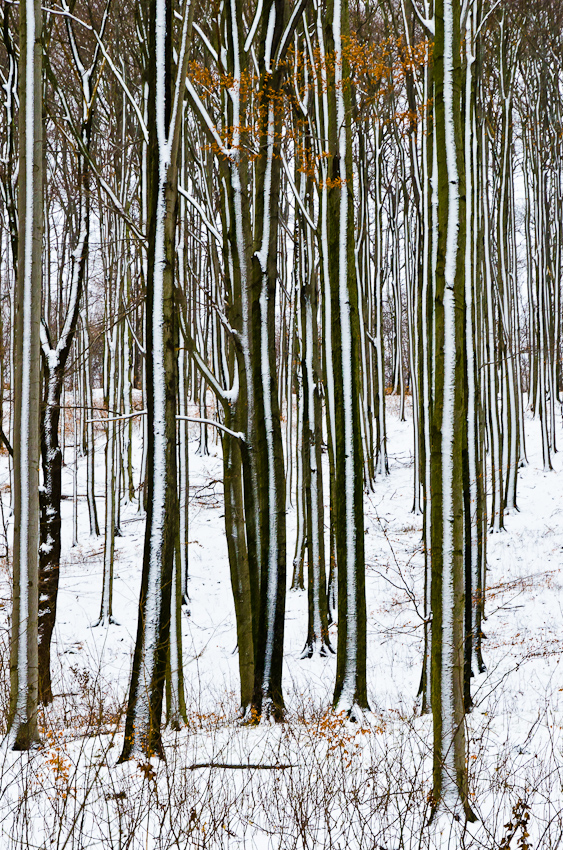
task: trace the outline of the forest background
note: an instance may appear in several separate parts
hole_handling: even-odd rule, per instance
[[[41,3],[24,0],[2,5],[1,242],[1,436],[7,488],[4,516],[6,603],[4,783],[5,834],[26,846],[135,846],[142,828],[144,846],[245,846],[434,846],[557,847],[563,834],[557,692],[558,638],[534,644],[543,614],[537,605],[503,622],[504,634],[492,643],[484,622],[515,604],[494,605],[497,595],[543,590],[560,609],[558,575],[541,561],[560,549],[557,529],[537,530],[551,516],[561,400],[562,118],[562,11],[557,3],[439,0],[435,3],[244,2]],[[194,502],[214,486],[224,513],[224,530],[210,541],[205,569],[231,585],[216,609],[229,619],[237,667],[220,695],[202,673],[193,633],[205,594],[192,570]],[[100,585],[98,613],[82,636],[85,593],[61,607],[75,565],[90,560]],[[385,706],[387,668],[378,658],[382,639],[402,643],[400,708]],[[526,660],[541,686],[500,749],[490,746],[530,683],[516,675]],[[114,602],[118,558],[124,557],[137,601],[124,619]],[[122,641],[126,658],[110,696],[104,665]],[[289,691],[283,665],[300,627],[300,668]],[[410,613],[400,624],[374,627],[374,603]],[[533,555],[509,558],[505,525]],[[409,544],[396,549],[389,530],[400,516]],[[69,620],[82,661],[67,666]],[[541,500],[518,512],[543,475]],[[527,654],[505,652],[526,633]],[[489,578],[493,552],[507,572]],[[410,485],[394,466],[407,455]],[[254,794],[277,801],[271,809],[255,802]],[[541,760],[526,759],[531,740]],[[289,612],[303,611],[294,630]]]

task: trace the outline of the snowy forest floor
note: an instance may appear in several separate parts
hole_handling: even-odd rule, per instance
[[[543,472],[539,422],[527,417],[527,465],[520,470],[518,497],[520,512],[506,517],[506,532],[488,535],[488,569],[484,656],[488,671],[472,680],[474,707],[467,721],[471,802],[480,820],[469,827],[445,815],[428,825],[431,778],[431,718],[423,716],[416,696],[421,672],[423,640],[423,561],[420,517],[413,515],[412,421],[399,422],[395,398],[388,403],[389,472],[365,498],[368,635],[368,687],[372,713],[362,728],[330,713],[336,657],[300,660],[307,630],[307,593],[288,591],[284,675],[287,723],[276,726],[242,727],[237,723],[238,663],[223,514],[220,448],[210,439],[210,456],[196,456],[198,426],[194,426],[190,446],[189,613],[183,613],[184,665],[189,724],[181,732],[165,732],[166,762],[115,764],[121,750],[123,718],[137,619],[144,525],[137,503],[122,505],[122,536],[116,538],[113,614],[120,625],[90,628],[98,618],[102,586],[103,538],[90,539],[85,497],[79,499],[79,544],[72,548],[72,498],[63,500],[63,552],[57,626],[53,654],[55,702],[40,717],[44,747],[28,755],[0,749],[0,847],[129,850],[176,848],[301,848],[309,850],[396,850],[420,848],[549,849],[563,847],[563,608],[563,454],[553,455],[554,472]],[[9,687],[10,572],[5,556],[2,560],[0,706],[5,721]],[[4,455],[0,481],[6,518],[9,512],[9,476]],[[97,443],[97,493],[103,494],[103,432]],[[295,510],[288,511],[288,566],[293,561]],[[72,464],[63,472],[63,494],[72,494]],[[79,460],[78,493],[85,494],[85,461]],[[563,434],[558,422],[558,445],[563,448]],[[102,497],[97,508],[103,520]],[[330,636],[336,647],[335,625]]]

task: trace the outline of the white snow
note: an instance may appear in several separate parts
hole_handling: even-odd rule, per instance
[[[352,830],[352,804],[347,808],[334,795],[357,780],[358,788],[385,782],[383,764],[371,775],[385,752],[390,773],[397,772],[399,802],[419,770],[423,794],[430,789],[431,718],[418,716],[416,696],[422,663],[423,556],[420,544],[421,518],[411,514],[412,468],[412,423],[399,421],[393,396],[388,401],[390,476],[378,478],[375,492],[366,498],[366,583],[368,622],[368,690],[374,716],[372,731],[360,734],[352,723],[337,730],[314,712],[330,705],[336,666],[335,656],[299,661],[307,628],[307,593],[288,592],[286,617],[285,696],[291,722],[284,728],[241,729],[237,726],[238,690],[235,625],[224,531],[220,450],[212,441],[210,458],[196,457],[197,425],[193,426],[190,448],[190,535],[189,544],[190,616],[183,615],[184,668],[190,725],[183,733],[165,735],[169,766],[208,762],[269,762],[276,759],[293,764],[291,792],[286,774],[257,770],[251,777],[221,773],[211,786],[239,801],[226,819],[234,847],[274,848],[304,845],[297,836],[291,845],[290,795],[309,787],[339,807],[340,838],[330,845],[321,811],[315,847],[366,847]],[[474,711],[468,718],[469,764],[473,806],[488,823],[470,828],[487,843],[492,822],[500,837],[517,795],[522,794],[533,773],[548,783],[528,791],[532,813],[530,842],[535,849],[545,815],[563,808],[557,771],[549,784],[548,770],[561,770],[562,678],[559,667],[561,648],[563,517],[563,469],[559,455],[554,455],[555,472],[543,473],[540,424],[526,417],[530,465],[520,470],[520,513],[506,517],[507,531],[490,537],[485,658],[489,671],[473,679]],[[97,770],[95,797],[125,792],[127,799],[106,799],[106,821],[92,798],[86,805],[85,816],[93,837],[87,847],[103,847],[118,828],[114,812],[147,794],[150,785],[135,764],[113,767],[120,748],[120,730],[110,750],[112,721],[105,720],[105,737],[81,738],[89,729],[86,715],[98,707],[105,719],[126,699],[137,613],[144,521],[134,504],[122,504],[123,537],[116,538],[114,612],[121,625],[105,629],[87,628],[98,614],[103,563],[103,540],[90,538],[86,498],[79,499],[79,546],[71,550],[71,499],[63,500],[63,551],[60,596],[54,648],[54,692],[60,695],[42,720],[45,749],[36,755],[14,754],[0,766],[5,792],[0,802],[3,847],[12,848],[10,826],[19,811],[14,801],[24,786],[27,763],[45,785],[26,802],[38,843],[62,811],[62,775],[57,780],[49,759],[68,760],[76,793],[70,800],[83,800]],[[177,814],[186,829],[193,805],[200,799],[203,818],[209,769],[177,776],[171,798],[185,782],[194,802]],[[153,827],[142,828],[132,847],[159,847],[156,811]],[[385,823],[374,806],[370,823],[384,827],[388,847],[395,847],[399,826]],[[403,798],[404,829],[422,828],[421,813]],[[276,817],[282,818],[280,795],[285,787],[287,843],[275,831]],[[78,493],[85,494],[86,458],[78,460]],[[295,510],[288,511],[288,553],[294,546]],[[63,493],[71,493],[72,463],[63,469]],[[99,446],[97,480],[103,480],[103,452]],[[428,846],[447,847],[446,839],[436,834]],[[2,482],[8,481],[6,456],[0,456]],[[135,421],[133,439],[137,447],[142,426]],[[351,769],[338,759],[348,747]],[[403,771],[391,760],[402,753]],[[256,795],[253,808],[244,788]],[[335,765],[342,765],[342,773],[332,774]],[[318,762],[323,746],[330,752]]]
[[[406,847],[461,848],[463,826],[447,818],[423,829],[424,802],[431,787],[431,717],[420,715],[416,697],[422,664],[423,570],[420,517],[412,514],[412,424],[398,419],[398,398],[387,397],[390,476],[377,478],[375,492],[366,497],[366,585],[368,626],[368,694],[374,717],[364,730],[323,713],[331,703],[336,666],[336,656],[299,660],[307,630],[307,595],[288,591],[284,688],[289,721],[285,726],[253,729],[238,726],[238,666],[235,623],[224,529],[221,450],[212,437],[210,457],[196,457],[198,426],[193,424],[190,447],[189,616],[182,614],[186,695],[190,725],[180,733],[165,732],[166,766],[151,762],[157,776],[156,785],[135,762],[115,767],[124,728],[113,724],[126,699],[136,626],[144,521],[135,504],[122,503],[122,537],[115,538],[114,613],[121,626],[89,629],[99,611],[103,555],[103,538],[90,538],[86,491],[86,458],[78,459],[79,545],[72,550],[72,500],[64,499],[60,596],[53,655],[54,704],[39,718],[45,747],[37,754],[1,754],[0,839],[5,850],[14,850],[23,824],[37,846],[48,846],[52,836],[74,829],[75,847],[108,848],[133,816],[139,818],[131,848],[194,847],[206,840],[208,847],[365,849],[375,846],[398,847],[401,833]],[[540,424],[526,414],[529,465],[519,471],[520,513],[506,516],[507,532],[488,536],[487,618],[483,649],[488,672],[472,679],[475,708],[467,720],[471,802],[481,821],[464,834],[467,849],[500,844],[518,797],[530,803],[529,842],[534,849],[554,847],[563,818],[562,777],[563,676],[560,669],[562,642],[563,460],[554,455],[555,472],[543,473]],[[210,763],[292,764],[284,771],[184,770],[188,765]],[[0,491],[7,509],[8,456],[0,454]],[[73,450],[68,446],[62,493],[71,494]],[[0,616],[7,623],[9,579],[3,570]],[[103,481],[103,429],[98,429],[97,480]],[[134,461],[140,462],[141,420],[133,425]],[[288,511],[288,553],[294,548],[295,510]],[[297,805],[307,814],[307,843],[298,829]],[[173,826],[191,837],[173,844]],[[171,809],[157,808],[155,788]]]

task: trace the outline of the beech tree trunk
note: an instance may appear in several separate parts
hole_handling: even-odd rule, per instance
[[[434,113],[437,178],[437,229],[434,301],[435,344],[431,358],[435,395],[431,431],[431,589],[432,623],[431,692],[434,738],[433,798],[436,807],[441,801],[454,812],[460,804],[468,820],[475,820],[468,801],[467,772],[464,718],[464,660],[465,638],[464,566],[463,437],[467,419],[464,380],[465,288],[465,179],[462,141],[461,108],[462,71],[460,49],[460,0],[438,0],[435,7],[434,82]]]
[[[148,243],[146,369],[148,436],[147,469],[147,510],[138,625],[126,720],[124,748],[119,761],[124,761],[136,753],[162,755],[161,726],[165,679],[170,660],[171,601],[175,557],[179,531],[176,440],[178,321],[174,284],[178,183],[178,156],[183,94],[193,10],[188,1],[185,5],[178,54],[177,78],[182,86],[172,85],[173,4],[170,0],[149,0],[148,9],[149,44],[148,49]],[[181,630],[176,631],[172,675],[182,659]],[[176,694],[177,722],[183,698]],[[178,627],[179,603],[173,623]]]
[[[40,0],[25,0],[20,7],[19,136],[20,143],[18,203],[18,261],[15,302],[14,365],[14,501],[13,602],[10,656],[10,701],[8,723],[8,741],[13,750],[26,750],[40,742],[37,724],[38,686],[38,641],[39,465],[40,345],[43,185],[42,116],[42,20]]]
[[[333,701],[335,709],[358,719],[368,707],[366,676],[366,620],[363,493],[363,464],[360,407],[359,305],[354,250],[354,207],[351,130],[351,97],[348,83],[349,66],[344,49],[349,35],[348,0],[335,0],[329,5],[326,41],[328,53],[334,52],[334,78],[330,93],[330,123],[331,171],[329,175],[328,238],[330,265],[330,289],[331,315],[331,348],[326,357],[331,359],[334,380],[335,452],[335,531],[338,574],[338,632],[336,680]]]

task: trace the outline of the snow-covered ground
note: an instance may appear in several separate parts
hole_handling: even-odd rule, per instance
[[[63,500],[63,553],[57,627],[53,650],[55,703],[40,716],[45,746],[33,755],[0,752],[0,847],[139,848],[205,847],[397,850],[404,847],[563,848],[563,677],[560,660],[563,643],[563,459],[553,455],[554,472],[543,473],[539,422],[527,419],[527,466],[520,470],[518,498],[520,512],[506,517],[506,532],[488,536],[487,616],[484,649],[487,672],[473,679],[474,710],[468,717],[470,792],[479,821],[468,828],[446,816],[427,826],[431,780],[431,719],[421,715],[417,696],[422,661],[423,569],[421,517],[411,514],[413,496],[412,421],[399,422],[394,398],[387,400],[390,472],[365,499],[368,633],[368,684],[372,715],[363,729],[330,714],[336,657],[300,660],[307,629],[306,593],[288,591],[284,683],[288,722],[276,727],[241,728],[237,723],[238,661],[223,516],[220,449],[210,436],[210,456],[197,457],[197,425],[190,446],[189,613],[183,616],[184,658],[189,725],[178,733],[166,732],[167,763],[114,765],[121,750],[122,719],[137,620],[144,523],[137,503],[122,505],[122,536],[116,539],[113,614],[120,625],[92,628],[99,615],[102,584],[103,538],[90,538],[85,495],[85,462],[79,459],[79,544],[72,548],[72,498]],[[1,603],[3,656],[0,701],[7,701],[9,585],[6,568]],[[103,521],[103,436],[97,446],[98,512]],[[4,457],[0,481],[6,518],[9,512],[8,474]],[[295,511],[288,511],[288,566],[293,560]],[[72,495],[72,465],[64,469],[63,494]],[[196,766],[211,763],[246,768]]]

